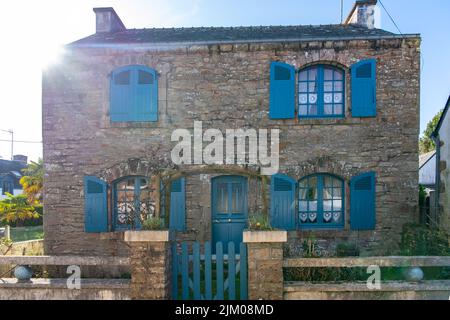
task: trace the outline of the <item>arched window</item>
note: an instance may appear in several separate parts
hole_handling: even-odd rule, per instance
[[[153,193],[156,189],[152,185],[149,178],[143,177],[127,177],[118,180],[113,185],[114,225],[114,230],[135,229],[139,229],[141,226],[141,222],[146,220],[146,219],[154,216],[156,203],[154,202],[155,197]]]
[[[110,118],[112,122],[136,122],[157,121],[158,117],[157,92],[158,94],[157,75],[155,70],[144,66],[136,65],[119,68],[113,71],[111,78]]]
[[[298,110],[300,118],[310,118],[343,117],[345,113],[345,97],[344,74],[343,70],[334,66],[328,65],[315,65],[310,67],[300,70],[299,74],[298,91],[299,106]]]
[[[342,179],[328,174],[317,174],[303,178],[299,182],[299,207],[299,221],[300,227],[322,227],[326,228],[341,227],[344,225],[344,183]]]

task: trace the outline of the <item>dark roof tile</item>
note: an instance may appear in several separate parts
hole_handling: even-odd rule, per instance
[[[98,33],[69,44],[74,46],[95,45],[146,43],[187,43],[194,42],[209,43],[257,41],[303,40],[347,38],[356,38],[391,37],[400,36],[393,33],[379,29],[370,29],[360,26],[335,24],[337,25],[327,25],[277,26],[259,26],[237,27],[208,27],[174,28],[130,29],[123,31],[112,33]]]

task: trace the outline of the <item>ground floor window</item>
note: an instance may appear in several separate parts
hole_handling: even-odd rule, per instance
[[[152,194],[154,191],[149,178],[143,177],[127,177],[121,179],[114,183],[114,195],[113,199],[114,209],[114,225],[116,230],[130,229],[139,229],[142,221],[154,216],[156,203]]]
[[[299,181],[298,194],[298,207],[300,227],[308,228],[321,227],[342,227],[344,224],[344,181],[336,176],[325,174],[317,174],[303,178]]]

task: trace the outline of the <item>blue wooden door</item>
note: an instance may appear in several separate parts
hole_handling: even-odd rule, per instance
[[[212,179],[212,229],[213,249],[218,241],[223,243],[234,242],[235,248],[239,248],[242,241],[243,231],[247,224],[247,178],[239,176],[223,176]],[[224,247],[224,252],[228,249]]]

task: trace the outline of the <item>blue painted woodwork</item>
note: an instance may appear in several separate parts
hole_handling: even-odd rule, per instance
[[[247,247],[245,243],[241,243],[240,246],[240,296],[240,300],[247,300],[248,298],[248,291],[247,264],[248,260],[247,255]]]
[[[271,182],[271,210],[270,221],[272,227],[287,230],[296,230],[296,207],[295,203],[296,181],[290,177],[280,174],[272,175]]]
[[[224,298],[224,277],[223,270],[224,272],[223,265],[223,246],[222,242],[216,242],[215,244],[216,266],[216,299],[221,300],[225,299]]]
[[[226,243],[233,241],[235,244],[235,248],[239,248],[239,245],[242,241],[242,234],[247,224],[247,178],[239,176],[220,176],[212,179],[212,236],[213,250],[215,243],[220,241]],[[223,252],[227,252],[228,247],[225,247]]]
[[[351,91],[352,103],[352,117],[375,117],[377,113],[376,108],[376,59],[370,59],[368,60],[364,60],[352,65],[351,69],[352,81]]]
[[[157,74],[155,70],[141,65],[131,65],[118,68],[112,72],[110,86],[110,118],[112,122],[136,122],[157,121],[158,117],[158,93]]]
[[[172,245],[173,264],[172,295],[173,299],[216,300],[220,300],[227,299],[231,300],[248,298],[247,259],[247,246],[243,243],[239,244],[241,254],[237,254],[235,245],[233,241],[226,243],[216,242],[216,254],[212,256],[212,248],[210,242],[206,242],[202,247],[198,241],[192,244],[192,251],[190,251],[191,245],[187,242],[181,242],[181,250],[179,253],[177,244]],[[226,245],[228,254],[226,255],[223,250]],[[203,277],[202,279],[202,270],[204,270]],[[201,284],[203,279],[204,285]],[[211,272],[215,269],[215,273]]]
[[[295,68],[288,64],[280,62],[272,62],[270,66],[270,100],[269,115],[270,119],[287,119],[294,118],[295,114]]]
[[[369,172],[352,178],[350,184],[350,225],[352,230],[374,230],[376,222],[376,176],[375,172]]]
[[[85,203],[84,207],[85,213],[85,232],[91,233],[106,232],[108,231],[107,195],[107,184],[102,180],[93,176],[84,176],[84,197]]]
[[[170,210],[170,220],[169,225],[171,230],[181,231],[185,231],[185,214],[186,210],[185,203],[185,179],[184,177],[171,182]]]
[[[306,68],[299,71],[298,90],[298,114],[299,118],[342,118],[345,114],[345,71],[335,66],[327,65],[315,65]]]
[[[345,193],[344,182],[341,178],[328,174],[316,174],[300,179],[298,187],[298,207],[299,217],[298,219],[300,228],[305,229],[323,228],[324,229],[343,228],[344,224],[344,206]]]
[[[208,300],[212,300],[213,297],[212,292],[212,255],[211,244],[210,242],[206,242],[204,246],[205,262],[205,299]]]

